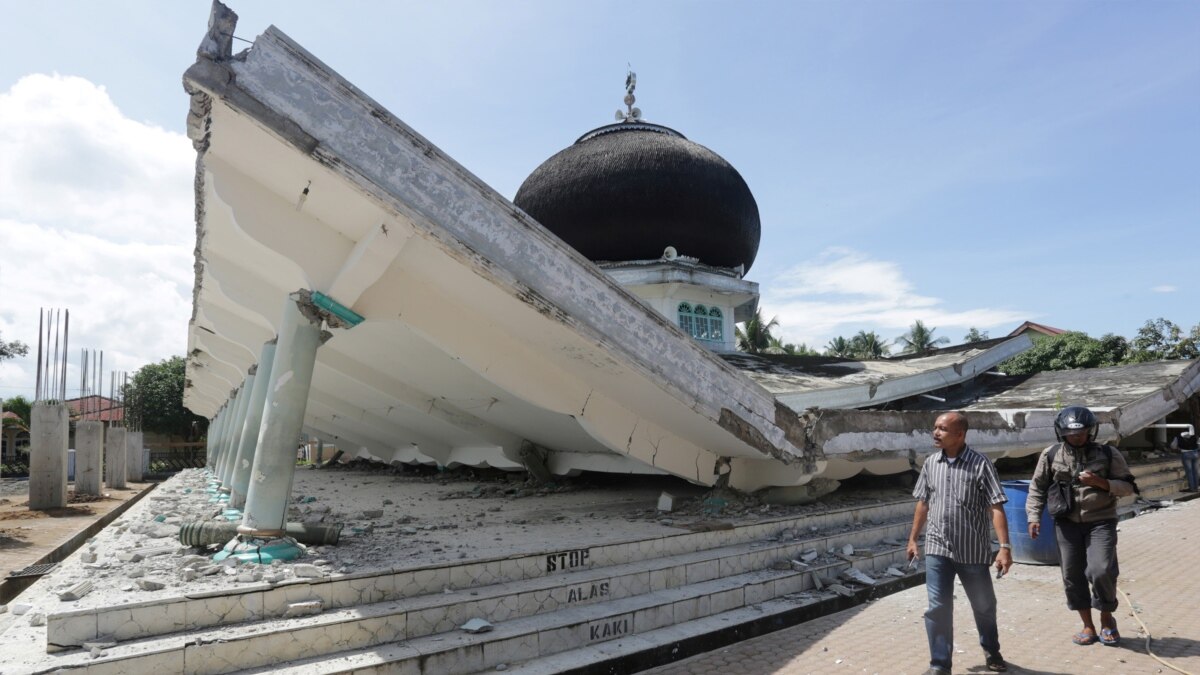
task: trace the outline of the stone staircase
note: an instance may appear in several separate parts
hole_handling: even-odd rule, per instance
[[[923,570],[906,568],[903,542],[911,524],[913,501],[904,500],[828,511],[706,531],[694,531],[572,550],[547,549],[534,553],[440,565],[250,585],[231,590],[50,614],[47,624],[47,667],[37,672],[79,669],[91,673],[168,672],[195,673],[259,672],[322,673],[377,672],[449,675],[493,671],[499,666],[516,673],[627,672],[676,659],[829,613],[923,581]],[[1133,465],[1144,499],[1157,500],[1177,496],[1183,483],[1179,462],[1168,458]],[[473,634],[459,628],[473,619],[484,619],[491,629]],[[1131,516],[1148,505],[1122,499],[1122,512]]]
[[[1122,498],[1118,504],[1120,518],[1128,518],[1155,505],[1148,503],[1176,498],[1186,486],[1186,482],[1182,466],[1176,456],[1165,459],[1157,458],[1133,463],[1130,468],[1137,482],[1141,495],[1141,500],[1135,495]]]
[[[46,670],[83,669],[90,673],[167,672],[206,673],[247,672],[391,672],[447,675],[490,670],[503,663],[520,672],[560,672],[581,659],[594,664],[597,650],[616,658],[690,641],[692,652],[712,647],[718,633],[729,641],[853,605],[871,595],[920,582],[921,572],[905,569],[904,545],[911,521],[912,501],[830,511],[711,531],[691,532],[576,550],[548,550],[534,554],[372,574],[294,580],[289,583],[55,614],[47,617],[48,641],[57,652]],[[484,619],[493,629],[472,634],[458,628],[473,619]]]

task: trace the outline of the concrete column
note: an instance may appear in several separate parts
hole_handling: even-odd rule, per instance
[[[29,509],[36,510],[65,507],[67,503],[67,466],[69,423],[69,414],[66,404],[38,402],[31,407],[31,433],[29,495]]]
[[[212,447],[208,464],[208,467],[215,477],[222,457],[221,450],[221,442],[224,437],[224,431],[227,424],[227,405],[223,405],[214,418],[214,422],[210,429]]]
[[[1166,427],[1159,427],[1155,429],[1155,444],[1156,448],[1165,448],[1168,444],[1168,431]],[[1157,422],[1160,424],[1167,424],[1167,419],[1164,417]]]
[[[217,441],[220,432],[221,410],[219,409],[209,421],[206,433],[206,467],[211,473],[215,465]]]
[[[107,486],[111,489],[123,489],[127,487],[128,467],[127,469],[126,431],[125,427],[111,426],[107,428],[105,443],[108,452],[104,453],[106,462],[105,467]]]
[[[104,430],[102,421],[78,421],[76,429],[76,446],[75,489],[76,495],[86,495],[101,496],[104,455]]]
[[[262,537],[281,537],[285,535],[287,507],[296,465],[297,442],[301,431],[318,348],[322,343],[321,320],[306,302],[303,310],[297,293],[285,300],[277,347],[264,408],[264,414],[251,473],[244,515],[238,533]]]
[[[223,434],[219,451],[221,457],[218,464],[218,471],[217,476],[221,483],[222,491],[227,493],[228,489],[226,470],[231,461],[230,454],[230,446],[236,419],[240,388],[231,391],[226,407],[225,416],[226,420],[223,426]]]
[[[251,389],[242,433],[234,463],[234,470],[232,476],[232,490],[230,504],[233,508],[243,509],[245,505],[249,482],[264,414],[264,409],[276,351],[277,341],[273,339],[263,345]]]
[[[222,491],[232,492],[232,478],[244,426],[247,409],[255,376],[249,372],[237,395],[232,426],[227,444],[226,457],[221,478],[223,486]]]
[[[236,403],[237,390],[232,390],[226,402],[222,415],[221,435],[217,440],[217,460],[214,468],[217,481],[223,481],[225,464],[228,460],[228,444]]]
[[[143,478],[143,468],[142,464],[143,456],[142,432],[132,431],[127,430],[126,434],[127,470],[127,477],[130,482],[142,482]]]

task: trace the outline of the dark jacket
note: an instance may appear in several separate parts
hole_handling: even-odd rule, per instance
[[[1026,512],[1029,523],[1039,523],[1045,504],[1047,488],[1052,480],[1074,483],[1074,508],[1066,518],[1075,522],[1092,522],[1116,518],[1116,507],[1118,498],[1133,494],[1133,483],[1120,479],[1131,476],[1126,460],[1118,449],[1111,446],[1111,461],[1101,444],[1090,443],[1084,448],[1077,450],[1064,442],[1047,448],[1042,452],[1032,477],[1026,504]],[[1079,483],[1074,478],[1085,469],[1109,481],[1109,491]],[[1053,467],[1048,466],[1047,459],[1050,449],[1059,446],[1054,458]]]

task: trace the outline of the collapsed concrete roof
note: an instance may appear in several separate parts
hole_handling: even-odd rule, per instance
[[[1200,390],[1200,360],[1166,361],[1104,368],[1049,372],[1022,377],[991,378],[938,392],[945,402],[917,398],[906,401],[902,411],[823,410],[813,413],[818,417],[810,426],[810,441],[821,447],[828,465],[825,476],[840,479],[857,472],[854,466],[874,473],[905,470],[905,466],[917,466],[917,456],[929,450],[928,431],[937,415],[948,410],[964,410],[969,421],[968,443],[994,458],[1025,456],[1039,451],[1055,441],[1053,423],[1059,409],[1070,404],[1083,404],[1093,409],[1101,420],[1099,438],[1117,443],[1174,413]]]
[[[1033,346],[1030,337],[1022,335],[1014,338],[1004,338],[936,350],[928,355],[865,361],[824,357],[769,355],[727,354],[722,357],[771,392],[781,402],[799,412],[807,408],[854,408],[875,406],[969,381]]]
[[[262,345],[273,338],[286,297],[299,289],[319,290],[366,319],[354,328],[331,328],[331,338],[320,348],[305,417],[306,428],[345,447],[388,461],[423,461],[516,468],[535,460],[554,474],[589,469],[621,472],[667,472],[710,485],[731,461],[789,466],[776,479],[799,485],[822,469],[819,454],[803,442],[803,427],[789,408],[629,294],[599,269],[273,27],[244,52],[233,57],[227,27],[213,27],[184,83],[193,95],[188,129],[197,149],[197,253],[194,315],[190,323],[185,403],[195,412],[214,416],[253,366]],[[735,469],[732,484],[755,488],[742,480]]]
[[[976,377],[1030,345],[1027,335],[941,351],[926,357],[866,362],[794,362],[710,353],[586,259],[272,26],[247,51],[232,55],[233,15],[216,4],[210,31],[184,81],[192,98],[188,129],[198,153],[196,278],[184,401],[193,411],[211,417],[222,409],[277,331],[284,303],[297,291],[319,291],[366,319],[356,326],[335,322],[319,351],[305,413],[305,429],[357,455],[390,461],[539,469],[559,475],[583,470],[672,474],[710,485],[725,474],[737,489],[802,485],[818,474],[840,479],[866,469],[878,474],[907,470],[928,447],[934,411],[854,411],[841,408],[906,405],[923,392],[973,386]],[[1029,453],[1045,441],[1044,411],[972,411],[974,443],[997,452]]]

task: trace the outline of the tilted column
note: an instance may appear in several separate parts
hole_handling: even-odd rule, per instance
[[[230,392],[225,411],[225,423],[222,428],[222,436],[219,440],[219,457],[216,476],[221,485],[223,492],[227,491],[226,476],[226,468],[230,460],[229,455],[230,439],[236,416],[239,389],[235,389]]]
[[[230,422],[231,410],[230,400],[227,400],[218,413],[217,433],[214,443],[214,454],[212,468],[214,479],[219,480],[221,463],[223,462],[225,455],[223,449],[227,431]]]
[[[36,510],[66,507],[67,501],[67,469],[69,422],[67,406],[61,403],[37,402],[31,408],[31,431],[29,497],[29,509]]]
[[[264,407],[264,414],[251,473],[242,523],[238,529],[239,533],[259,537],[281,537],[285,534],[287,507],[296,465],[297,442],[301,431],[315,363],[316,353],[323,341],[320,316],[308,301],[307,292],[292,294],[285,302],[274,361],[269,379],[270,383]]]
[[[235,413],[227,447],[227,458],[224,464],[222,476],[222,492],[232,492],[232,477],[244,425],[246,412],[255,376],[248,373],[238,393],[235,406]]]
[[[104,453],[104,431],[102,421],[78,421],[76,428],[76,446],[75,491],[77,495],[101,496]]]
[[[248,489],[251,471],[256,453],[257,444],[264,415],[264,409],[278,341],[273,339],[263,345],[254,378],[246,411],[242,434],[234,461],[230,505],[235,508],[244,508]]]
[[[125,489],[127,485],[127,460],[128,454],[126,450],[126,431],[125,427],[111,426],[107,430],[105,444],[108,451],[105,455],[106,463],[105,467],[107,486],[111,489]]]
[[[206,467],[210,473],[214,473],[217,459],[217,450],[222,420],[223,406],[213,416],[210,420],[207,430],[206,437]]]

